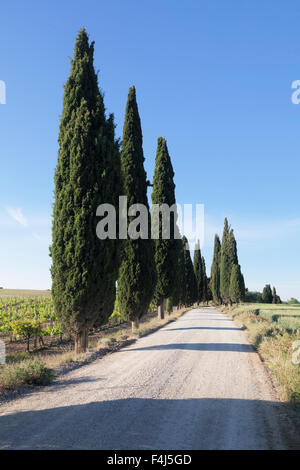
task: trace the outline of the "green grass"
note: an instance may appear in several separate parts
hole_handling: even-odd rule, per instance
[[[277,327],[282,329],[291,334],[299,332],[300,334],[300,305],[296,305],[294,306],[282,304],[278,305],[268,304],[244,304],[234,309],[234,315],[241,311],[242,312],[248,311],[246,312],[257,314],[261,317],[270,322],[275,323]]]

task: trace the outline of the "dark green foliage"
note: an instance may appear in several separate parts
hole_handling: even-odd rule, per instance
[[[194,255],[193,264],[196,281],[197,287],[197,300],[196,298],[197,303],[199,303],[203,300],[204,288],[203,264],[202,263],[201,250],[199,244],[197,244],[194,251]]]
[[[228,243],[228,247],[229,251],[228,250],[229,256],[229,258],[231,265],[238,264],[237,248],[236,241],[234,236],[233,229],[231,229],[229,233]]]
[[[244,301],[245,299],[246,288],[245,285],[244,277],[240,269],[241,281],[241,291],[242,295],[241,300]]]
[[[277,294],[276,292],[276,288],[274,287],[273,286],[272,295],[272,303],[274,304],[278,304],[282,303],[280,298]]]
[[[151,222],[149,216],[149,221],[148,230],[149,238],[145,239],[139,238],[135,239],[129,238],[125,240],[123,244],[121,266],[119,271],[118,288],[118,297],[121,311],[130,321],[135,321],[141,318],[147,311],[153,295],[155,283],[154,246],[150,236],[151,232]],[[149,210],[147,195],[147,184],[146,173],[144,169],[144,158],[142,144],[142,135],[141,124],[137,105],[135,87],[130,87],[126,108],[121,151],[121,172],[124,190],[124,194],[128,199],[128,206],[135,204],[143,204]],[[129,224],[134,218],[128,217]]]
[[[262,302],[265,303],[272,303],[272,299],[273,300],[271,287],[268,283],[264,288],[262,294]]]
[[[213,299],[213,297],[210,285],[211,285],[211,278],[207,278],[207,301],[212,301]]]
[[[202,269],[202,282],[203,284],[202,299],[200,299],[204,302],[208,302],[209,298],[208,293],[208,282],[206,273],[206,269],[205,260],[203,256],[201,257]]]
[[[230,281],[230,298],[231,302],[236,303],[237,303],[241,302],[244,298],[244,284],[243,277],[241,272],[240,267],[237,263],[232,266],[232,269]]]
[[[103,98],[99,91],[97,77],[93,65],[94,43],[89,44],[87,33],[83,29],[79,31],[75,46],[74,58],[71,62],[71,72],[64,89],[63,109],[58,140],[59,144],[58,162],[55,173],[55,199],[53,215],[51,257],[52,255],[52,292],[56,310],[64,326],[76,334],[80,334],[97,322],[103,323],[112,312],[115,295],[115,287],[117,267],[117,245],[115,240],[99,240],[96,235],[96,208],[103,203],[116,204],[120,184],[118,143],[114,140],[114,131],[113,116],[106,120]]]
[[[263,293],[259,292],[248,291],[246,288],[245,293],[245,299],[244,297],[245,302],[254,303],[262,303],[262,294]]]
[[[228,303],[230,300],[229,290],[230,284],[230,280],[232,265],[230,253],[229,228],[228,221],[225,217],[221,249],[220,262],[220,293],[223,303]]]
[[[222,302],[226,304],[231,303],[230,292],[230,281],[232,269],[233,265],[238,265],[238,261],[236,241],[234,236],[233,229],[230,229],[227,219],[225,217],[224,225],[224,229],[223,233],[221,250],[220,263],[220,293]]]
[[[167,314],[171,314],[173,309],[173,301],[172,297],[168,297],[170,298],[167,298],[166,303],[166,311],[169,313]]]
[[[197,285],[190,253],[188,246],[187,238],[183,235],[182,241],[183,245],[184,257],[185,281],[185,294],[184,305],[191,306],[197,299]]]
[[[177,265],[176,270],[177,273],[175,289],[173,295],[173,305],[178,306],[185,305],[186,293],[185,265],[184,248],[181,238],[176,240]]]
[[[218,235],[216,233],[214,243],[214,252],[212,265],[211,270],[210,287],[212,295],[212,299],[217,306],[221,301],[220,288],[220,265],[221,249],[221,245],[220,240]]]
[[[157,277],[155,292],[155,298],[159,305],[166,298],[174,294],[176,287],[176,282],[178,257],[177,248],[178,244],[175,235],[179,231],[174,229],[177,219],[177,212],[171,212],[168,225],[170,230],[169,239],[164,239],[164,236],[168,235],[162,222],[162,218],[156,207],[154,212],[152,205],[152,215],[157,214],[157,218],[154,217],[152,221],[153,226],[157,226],[159,238],[154,240],[155,252],[155,261]],[[175,204],[175,194],[174,173],[165,138],[159,137],[158,139],[153,182],[152,200],[152,204],[159,205],[165,204],[170,207]]]
[[[276,289],[277,288],[273,287],[272,292],[272,303],[275,304],[277,303],[277,300]]]

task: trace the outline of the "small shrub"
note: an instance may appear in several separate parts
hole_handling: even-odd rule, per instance
[[[22,385],[45,385],[49,383],[51,379],[52,372],[41,360],[37,359],[32,359],[30,360],[23,361],[15,365],[9,364],[5,366],[2,370],[0,374],[1,384],[1,388],[13,390]]]

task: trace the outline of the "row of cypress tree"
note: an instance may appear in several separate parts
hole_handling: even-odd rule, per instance
[[[273,285],[273,289],[271,289],[271,285],[270,284],[266,284],[262,292],[261,299],[261,300],[263,303],[267,303],[280,304],[281,302],[281,300],[279,296],[277,294],[276,289]]]
[[[244,300],[245,294],[245,286],[244,279],[238,260],[236,239],[235,239],[233,229],[229,226],[227,218],[225,218],[222,242],[221,244],[218,234],[215,235],[213,260],[211,270],[210,286],[213,300],[215,304],[227,304],[238,303]]]
[[[133,324],[134,328],[138,327],[139,320],[148,310],[150,302],[154,299],[159,307],[159,316],[163,318],[166,299],[171,297],[173,305],[191,305],[196,301],[207,297],[207,283],[204,259],[200,256],[200,263],[197,267],[198,282],[195,275],[186,238],[178,238],[177,213],[171,213],[171,227],[173,231],[167,240],[162,237],[163,230],[161,216],[158,220],[159,238],[154,240],[143,237],[138,223],[135,228],[140,237],[99,240],[96,235],[96,213],[99,205],[108,203],[118,209],[119,195],[126,195],[129,208],[141,203],[149,209],[147,191],[149,184],[144,167],[143,142],[141,123],[137,104],[135,87],[130,87],[126,107],[122,143],[115,136],[114,115],[106,116],[103,95],[99,90],[98,79],[94,69],[94,42],[90,44],[86,30],[81,29],[76,40],[70,75],[64,87],[63,109],[58,137],[59,149],[57,166],[55,172],[55,196],[53,214],[51,255],[52,293],[56,310],[64,328],[74,335],[76,353],[86,351],[89,330],[106,322],[112,312],[117,294],[120,309]],[[172,206],[175,202],[174,173],[166,141],[161,136],[158,140],[153,183],[152,204]],[[135,221],[134,212],[127,215],[127,224]],[[148,219],[148,233],[151,233],[151,218]]]

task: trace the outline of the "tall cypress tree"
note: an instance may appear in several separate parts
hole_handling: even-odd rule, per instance
[[[188,239],[183,235],[182,241],[183,245],[184,257],[185,279],[185,302],[184,302],[186,306],[191,306],[197,299],[197,285],[195,275],[188,245]]]
[[[137,328],[139,323],[139,319],[146,313],[153,295],[156,275],[155,272],[153,240],[151,238],[151,222],[149,216],[148,231],[147,239],[142,237],[142,229],[140,237],[136,239],[128,238],[124,240],[122,251],[121,262],[118,281],[118,296],[120,308],[127,318],[133,322],[133,328]],[[146,173],[144,167],[144,158],[142,144],[142,132],[140,118],[137,104],[135,87],[132,86],[129,90],[128,98],[126,108],[121,151],[121,172],[124,191],[124,195],[127,196],[128,206],[135,204],[143,204],[147,209],[149,214],[149,208],[147,196],[147,184]],[[128,222],[131,223],[134,217],[128,217]]]
[[[203,284],[202,299],[203,302],[208,302],[209,298],[208,293],[208,282],[206,273],[206,269],[205,260],[203,256],[201,257],[202,271],[202,280]]]
[[[214,249],[213,260],[211,270],[210,286],[212,294],[212,297],[215,304],[219,304],[221,302],[220,289],[220,261],[221,245],[220,240],[218,235],[216,233],[214,243]]]
[[[220,291],[222,302],[226,304],[231,303],[230,292],[230,281],[232,269],[233,265],[238,265],[237,247],[236,242],[234,235],[233,229],[230,229],[227,218],[225,218],[224,225],[224,229],[223,233],[221,250],[220,265]]]
[[[220,293],[222,302],[227,304],[230,300],[229,290],[232,265],[231,260],[230,253],[229,232],[230,230],[227,218],[225,218],[224,225],[222,241],[221,249],[220,264]]]
[[[99,91],[97,77],[93,65],[94,43],[89,44],[87,33],[83,28],[78,35],[75,46],[70,75],[64,87],[63,109],[58,140],[59,144],[58,161],[55,173],[55,199],[53,213],[51,257],[52,257],[52,293],[57,313],[64,327],[75,335],[75,352],[85,351],[87,347],[88,330],[97,322],[104,322],[111,313],[114,301],[117,266],[117,246],[115,240],[99,240],[96,235],[96,209],[102,203],[111,203],[115,205],[119,182],[118,146],[114,139],[113,117],[106,120],[103,99]]]
[[[157,149],[153,182],[152,200],[152,204],[157,206],[152,206],[152,224],[157,226],[157,231],[158,239],[154,239],[155,253],[155,261],[157,277],[155,291],[155,298],[157,302],[159,318],[164,318],[164,311],[165,299],[172,296],[176,287],[177,265],[177,241],[175,237],[178,233],[178,229],[175,228],[177,217],[177,212],[171,212],[169,217],[164,217],[168,227],[164,227],[161,213],[158,209],[162,204],[166,204],[169,208],[175,204],[175,194],[174,173],[165,138],[159,137],[157,144]],[[166,232],[169,228],[169,233]]]
[[[230,290],[229,288],[231,302],[236,303],[238,303],[243,300],[244,296],[244,286],[242,274],[240,268],[241,267],[237,264],[232,265],[232,269],[230,281]]]
[[[203,266],[200,246],[198,241],[194,251],[194,255],[193,264],[196,281],[197,287],[197,298],[196,300],[198,304],[202,301],[203,297],[204,289],[204,283]]]
[[[272,296],[272,292],[270,284],[266,284],[264,288],[262,294],[262,302],[265,303],[272,303],[273,298]]]

